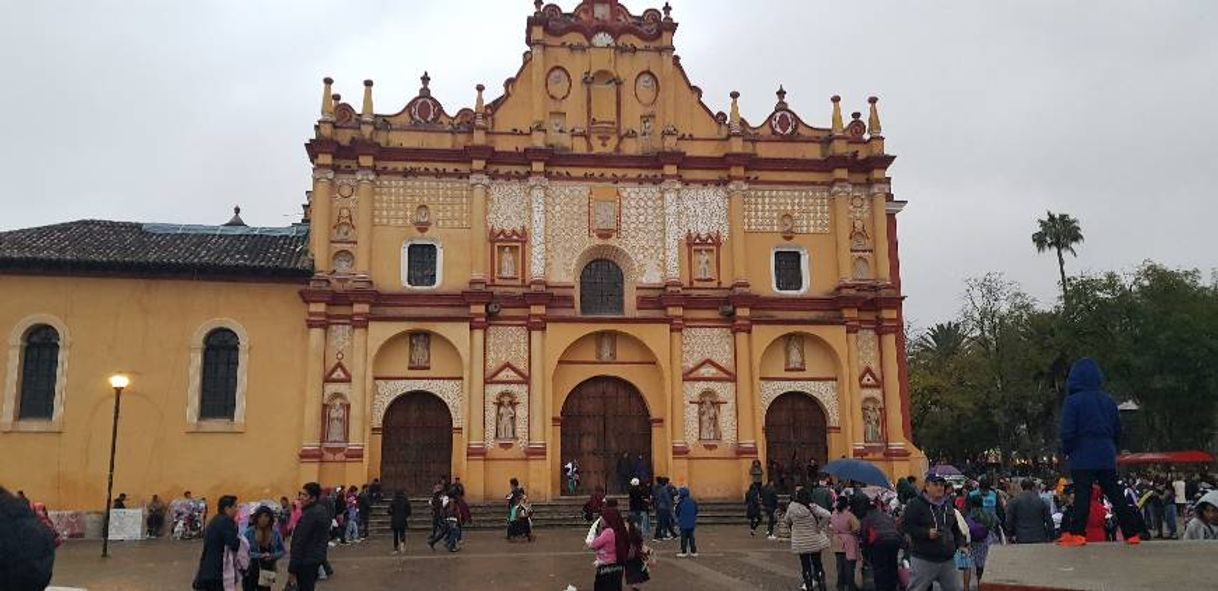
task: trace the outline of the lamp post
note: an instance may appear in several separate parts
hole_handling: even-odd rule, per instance
[[[109,464],[106,502],[104,512],[102,557],[108,557],[108,548],[113,482],[117,436],[121,397],[123,391],[129,384],[129,378],[122,374],[116,374],[109,377],[109,382],[115,393],[112,427],[112,434],[109,459]]]

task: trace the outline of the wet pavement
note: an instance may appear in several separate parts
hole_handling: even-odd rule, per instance
[[[330,557],[336,576],[318,585],[323,590],[456,589],[511,591],[563,591],[571,584],[581,591],[592,589],[593,554],[582,547],[586,528],[538,530],[535,543],[508,543],[496,531],[467,531],[464,549],[451,555],[438,545],[435,553],[426,546],[424,535],[411,533],[405,554],[392,556],[392,541],[383,537],[360,544],[331,548]],[[678,541],[653,542],[659,561],[652,569],[652,581],[642,588],[652,590],[792,590],[800,588],[798,558],[790,553],[788,541],[767,541],[763,536],[749,537],[747,528],[736,526],[709,526],[697,529],[699,558],[677,558]],[[100,591],[189,590],[201,548],[199,541],[155,541],[111,543],[109,559],[100,558],[100,542],[70,541],[59,550],[52,585]],[[829,584],[834,585],[833,554],[824,552]],[[286,560],[280,563],[281,578],[286,578]]]

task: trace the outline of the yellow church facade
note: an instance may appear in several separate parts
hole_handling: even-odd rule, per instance
[[[105,378],[122,371],[133,381],[123,396],[114,487],[135,497],[237,494],[247,499],[290,495],[305,481],[353,484],[380,477],[387,487],[425,495],[439,477],[461,477],[472,500],[500,498],[514,476],[539,500],[563,494],[565,463],[580,465],[581,494],[600,484],[615,492],[629,475],[668,476],[706,498],[740,498],[754,461],[796,483],[808,465],[850,456],[874,462],[893,477],[921,472],[926,459],[911,442],[896,221],[904,203],[893,198],[876,98],[847,118],[837,96],[822,107],[829,124],[813,127],[793,111],[780,88],[770,115],[755,124],[741,117],[737,92],[725,112],[712,112],[673,51],[674,22],[667,7],[635,14],[615,0],[586,0],[569,12],[539,2],[528,22],[523,63],[492,100],[480,84],[469,93],[474,106],[451,110],[431,95],[425,73],[418,95],[378,113],[370,80],[347,103],[326,78],[315,133],[306,146],[314,172],[303,222],[287,228],[250,228],[237,217],[222,227],[85,221],[0,233],[0,328],[9,338],[8,362],[0,365],[0,484],[60,508],[87,509],[104,499],[113,398]]]

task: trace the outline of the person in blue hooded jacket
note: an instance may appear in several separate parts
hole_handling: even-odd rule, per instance
[[[1068,459],[1076,497],[1070,522],[1070,531],[1063,532],[1057,543],[1064,546],[1081,546],[1086,544],[1085,531],[1091,500],[1092,483],[1097,483],[1112,504],[1127,543],[1134,545],[1140,543],[1137,519],[1116,481],[1116,455],[1122,431],[1117,405],[1111,397],[1101,389],[1103,377],[1098,364],[1091,358],[1082,358],[1072,366],[1067,380],[1068,396],[1063,406],[1060,431],[1062,448]]]
[[[698,557],[695,538],[695,532],[698,510],[697,502],[690,495],[689,488],[681,487],[678,493],[678,498],[675,508],[680,534],[681,549],[676,557]]]

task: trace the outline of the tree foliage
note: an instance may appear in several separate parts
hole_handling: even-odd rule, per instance
[[[1071,362],[1085,356],[1096,358],[1107,375],[1106,387],[1119,401],[1132,400],[1141,407],[1134,420],[1142,424],[1146,447],[1163,451],[1211,446],[1218,423],[1218,365],[1212,361],[1218,353],[1218,287],[1195,271],[1173,270],[1149,262],[1126,276],[1114,273],[1072,278],[1071,305],[1044,309],[999,273],[968,280],[958,319],[931,327],[913,339],[909,357],[914,433],[917,443],[935,460],[962,462],[997,456],[1004,461],[1019,459],[1038,464],[1058,452],[1058,414],[1066,393],[1066,378]]]

